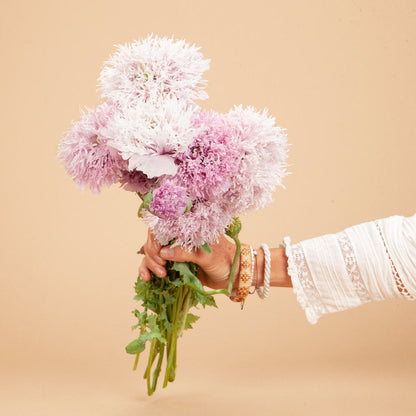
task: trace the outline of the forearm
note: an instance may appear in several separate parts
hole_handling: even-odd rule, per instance
[[[355,225],[335,234],[330,234],[306,240],[291,246],[289,237],[284,239],[288,258],[288,269],[298,301],[305,310],[308,320],[312,323],[316,323],[320,317],[326,314],[349,309],[373,301],[379,301],[397,297],[412,300],[416,298],[416,216],[410,217],[393,216],[388,218]]]

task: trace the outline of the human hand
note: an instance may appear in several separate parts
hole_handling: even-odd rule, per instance
[[[211,253],[207,253],[200,249],[188,251],[188,250],[179,246],[163,247],[158,243],[153,234],[149,228],[147,241],[139,253],[145,255],[139,268],[139,273],[142,280],[147,281],[150,279],[150,271],[162,278],[166,276],[166,271],[164,267],[167,260],[178,262],[192,262],[200,266],[197,276],[203,285],[213,289],[227,289],[232,264],[236,249],[235,243],[231,241],[224,235],[220,237],[218,243],[210,245]],[[237,267],[233,287],[238,287],[238,281],[239,264],[237,262]]]

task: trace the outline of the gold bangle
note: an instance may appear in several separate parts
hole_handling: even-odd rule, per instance
[[[239,281],[239,285],[236,294],[229,297],[233,302],[243,302],[242,305],[243,308],[244,301],[248,295],[250,288],[251,284],[252,272],[252,262],[250,246],[246,244],[241,244],[240,262]]]

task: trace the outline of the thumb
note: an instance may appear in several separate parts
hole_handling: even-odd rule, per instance
[[[185,249],[180,246],[171,246],[167,247],[161,248],[160,255],[163,259],[178,262],[191,262],[198,263],[198,258],[200,257],[197,252],[197,251],[193,249],[189,251],[189,250]]]

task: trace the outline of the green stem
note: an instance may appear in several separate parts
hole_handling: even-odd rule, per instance
[[[134,372],[137,368],[138,363],[140,354],[139,352],[137,355],[136,353],[136,356],[134,364],[133,370]]]
[[[164,382],[163,386],[164,388],[167,386],[172,366],[175,349],[176,340],[177,334],[177,330],[179,314],[179,309],[183,299],[182,295],[183,293],[183,286],[179,286],[178,292],[174,309],[174,328],[170,338],[170,343],[169,348],[168,359],[165,374]]]
[[[149,396],[153,393],[151,387],[151,369],[154,359],[154,352],[156,340],[156,338],[153,338],[150,349],[149,358],[149,360],[146,373],[147,382],[148,394]]]
[[[182,310],[183,310],[182,315],[182,317],[181,326],[179,330],[178,335],[179,336],[181,335],[184,329],[186,322],[186,320],[190,306],[189,304],[190,302],[191,295],[191,291],[188,289],[186,289],[187,293],[186,294],[185,299]]]
[[[153,380],[151,390],[152,388],[152,393],[156,390],[157,382],[161,371],[161,367],[163,359],[164,354],[165,344],[163,343],[161,343],[159,351],[159,358],[155,369],[153,375]]]
[[[232,237],[235,242],[236,246],[236,250],[233,261],[230,274],[228,286],[228,294],[231,295],[234,277],[239,257],[240,257],[241,249],[241,243],[237,235]]]
[[[133,371],[136,371],[140,355],[140,353],[136,354],[135,362],[133,367]],[[146,325],[142,324],[140,326],[140,336],[145,330],[145,326]]]
[[[172,365],[170,369],[169,376],[169,381],[172,382],[175,380],[176,369],[177,355],[177,343],[178,337],[180,337],[185,327],[186,321],[187,316],[190,308],[190,301],[192,294],[191,290],[185,286],[184,291],[182,298],[183,302],[182,306],[180,309],[181,313],[181,317],[179,320],[181,323],[180,327],[174,339],[174,343],[173,348],[174,348]]]
[[[143,378],[146,379],[148,374],[148,369],[152,367],[158,353],[158,341],[155,337],[151,342],[156,341],[154,346],[151,346],[154,344],[151,344],[149,354],[149,359],[144,373]]]
[[[169,376],[168,378],[169,382],[173,382],[175,379],[176,369],[176,365],[177,347],[177,337],[175,337],[173,347],[173,355],[172,364],[169,371]]]

